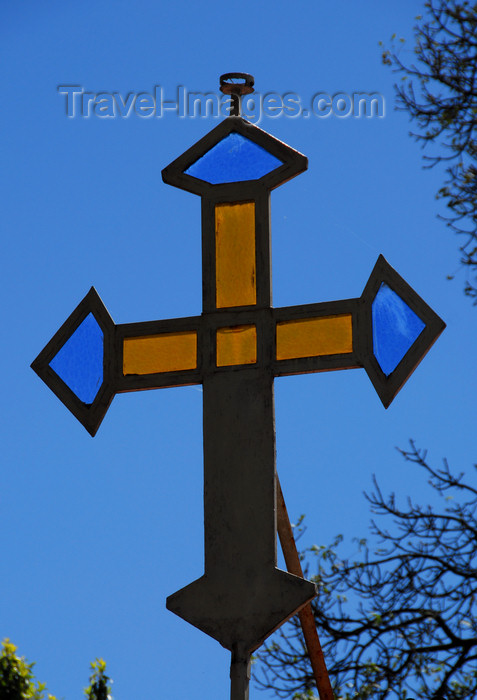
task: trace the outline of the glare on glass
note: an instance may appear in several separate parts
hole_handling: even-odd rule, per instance
[[[92,404],[101,386],[103,379],[103,332],[92,313],[89,313],[51,361],[49,365],[54,371],[79,399],[86,404]]]
[[[184,173],[214,185],[242,181],[255,180],[271,172],[283,164],[283,162],[249,139],[236,132],[232,131],[190,166]]]
[[[257,333],[255,325],[243,325],[233,327],[221,328],[217,330],[217,367],[246,364],[254,364],[257,360]]]
[[[186,332],[166,333],[141,337],[125,338],[123,342],[123,375],[144,375],[165,372],[190,370],[197,368],[197,332]]]
[[[417,315],[386,283],[382,283],[372,303],[373,347],[373,351],[380,368],[387,377],[394,371],[425,327],[425,323]]]

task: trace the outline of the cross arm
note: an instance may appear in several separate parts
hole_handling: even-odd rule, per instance
[[[200,316],[183,318],[124,324],[117,325],[115,329],[115,345],[117,392],[121,392],[199,384],[202,380],[201,368],[203,364],[201,355],[204,344],[201,337],[203,332]]]
[[[123,392],[197,384],[202,381],[203,325],[199,316],[174,319],[124,324],[115,324],[95,289],[90,290],[32,363],[32,368],[90,433],[95,435],[115,394]]]
[[[274,331],[272,364],[274,376],[279,376],[339,369],[364,368],[386,409],[446,326],[445,323],[388,263],[380,255],[360,298],[348,300],[273,309]]]
[[[319,303],[273,309],[274,327],[273,372],[275,376],[280,376],[332,370],[357,368],[362,366],[359,356],[359,299]]]

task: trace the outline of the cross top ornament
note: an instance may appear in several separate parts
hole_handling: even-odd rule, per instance
[[[203,391],[204,497],[205,574],[167,598],[167,608],[211,636],[232,652],[231,675],[231,700],[248,700],[250,654],[276,629],[315,597],[314,583],[277,568],[276,549],[277,510],[274,399],[274,378],[278,376],[364,367],[386,409],[446,325],[380,255],[360,298],[279,308],[271,306],[270,191],[307,169],[306,157],[240,116],[240,96],[253,92],[253,76],[235,73],[221,76],[221,91],[231,96],[230,115],[161,172],[164,182],[202,197],[202,254],[203,310],[200,316],[115,325],[93,287],[32,363],[32,368],[94,437],[115,393],[202,383]]]

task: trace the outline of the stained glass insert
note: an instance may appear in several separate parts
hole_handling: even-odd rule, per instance
[[[254,364],[257,360],[257,331],[255,325],[244,325],[232,327],[222,328],[217,330],[217,366],[219,367],[246,364]]]
[[[215,209],[216,257],[216,302],[217,308],[221,308],[251,305],[256,304],[256,269],[255,236],[255,202],[250,202],[231,204],[218,204]]]
[[[353,349],[352,338],[352,314],[339,315],[279,322],[277,323],[276,334],[277,345],[276,350],[277,360],[282,360],[299,358],[351,353]]]
[[[386,376],[390,375],[396,368],[425,327],[425,323],[417,315],[386,283],[382,283],[372,304],[373,351],[380,368]]]
[[[148,336],[125,338],[123,342],[123,375],[142,375],[166,372],[191,370],[197,368],[197,333],[193,331],[166,333]]]
[[[274,170],[283,164],[283,162],[249,139],[236,132],[231,132],[190,166],[184,173],[214,185],[240,181],[245,181],[258,179]]]
[[[101,386],[103,379],[103,347],[104,335],[93,314],[89,313],[51,361],[49,365],[78,398],[82,403],[92,404]]]

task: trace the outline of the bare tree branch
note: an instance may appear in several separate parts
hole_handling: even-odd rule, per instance
[[[407,697],[434,700],[454,700],[477,697],[477,536],[477,491],[464,474],[454,475],[445,461],[442,468],[433,468],[426,460],[426,453],[411,442],[408,450],[399,450],[404,458],[429,474],[429,486],[442,498],[443,508],[422,507],[408,499],[406,507],[399,507],[394,495],[384,496],[375,479],[372,493],[366,495],[376,519],[372,523],[371,531],[376,545],[372,550],[365,540],[358,540],[358,555],[351,560],[339,557],[338,550],[342,545],[340,537],[329,547],[315,546],[306,551],[308,574],[317,584],[319,593],[313,607],[328,668],[336,697],[345,700],[353,698],[401,699]],[[257,683],[263,687],[273,689],[280,698],[312,699],[313,677],[297,620],[293,619],[273,637],[271,641],[258,655]],[[392,520],[392,525],[385,527],[380,523]]]
[[[477,35],[477,3],[464,0],[429,0],[425,3],[426,15],[419,18],[415,30],[415,50],[416,62],[406,65],[400,58],[399,49],[383,51],[383,62],[392,66],[402,77],[401,83],[396,86],[398,108],[407,112],[417,128],[411,134],[423,147],[434,146],[437,150],[436,154],[424,155],[427,168],[442,163],[446,164],[444,183],[436,197],[445,200],[449,214],[443,218],[454,232],[462,236],[463,242],[460,247],[461,263],[469,272],[464,291],[477,302]]]

